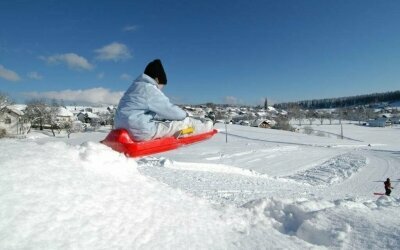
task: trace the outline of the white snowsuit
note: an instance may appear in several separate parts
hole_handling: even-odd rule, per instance
[[[189,127],[193,127],[196,134],[211,130],[213,125],[211,121],[207,121],[204,123],[199,120],[187,117],[187,113],[179,107],[172,104],[169,100],[157,87],[157,82],[146,74],[142,74],[136,79],[123,96],[120,101],[115,115],[114,124],[116,129],[121,128],[127,129],[135,141],[143,141],[172,135],[182,129]]]

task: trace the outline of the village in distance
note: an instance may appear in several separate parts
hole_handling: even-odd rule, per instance
[[[343,120],[356,122],[360,125],[374,127],[383,127],[395,125],[400,123],[400,91],[377,94],[365,95],[341,98],[311,100],[298,102],[284,103],[269,105],[267,97],[263,105],[253,106],[218,104],[210,103],[195,105],[180,105],[191,117],[209,117],[217,123],[239,124],[238,125],[302,132],[309,134],[314,132],[306,125],[318,124],[322,125],[326,124],[339,123]],[[32,130],[48,131],[49,135],[65,134],[69,137],[73,133],[98,130],[101,126],[107,126],[109,130],[113,128],[113,122],[116,106],[110,105],[65,105],[63,100],[53,100],[47,101],[43,99],[30,100],[25,104],[17,104],[12,101],[7,94],[0,94],[0,138],[5,137],[23,138]]]

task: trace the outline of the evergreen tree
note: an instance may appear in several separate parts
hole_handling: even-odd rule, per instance
[[[265,110],[269,109],[268,108],[268,102],[267,98],[265,98],[264,107]]]

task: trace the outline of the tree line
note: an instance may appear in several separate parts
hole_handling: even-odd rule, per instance
[[[376,93],[364,95],[360,95],[347,97],[335,98],[318,99],[310,100],[306,100],[295,102],[290,102],[275,104],[274,108],[287,109],[293,106],[298,106],[305,109],[319,109],[340,108],[360,106],[365,105],[369,105],[375,103],[389,102],[400,101],[400,89],[399,91],[395,91],[380,93]]]

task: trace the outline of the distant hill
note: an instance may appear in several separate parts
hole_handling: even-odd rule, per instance
[[[276,108],[287,109],[288,107],[295,106],[299,106],[303,108],[312,109],[337,108],[350,107],[355,106],[366,105],[370,105],[380,103],[400,103],[400,90],[397,91],[394,91],[381,93],[377,93],[364,95],[350,96],[351,97],[330,98],[322,99],[306,100],[295,102],[280,103],[273,106]]]

